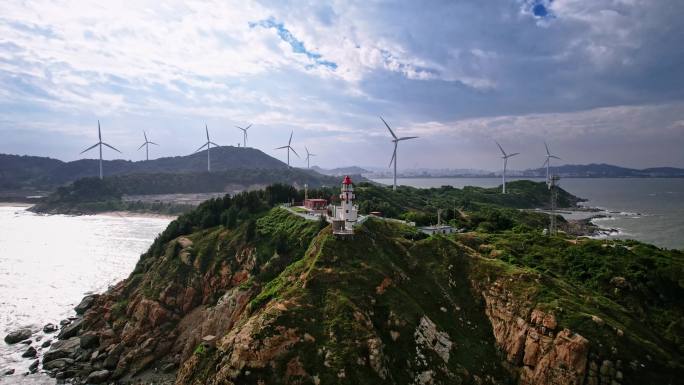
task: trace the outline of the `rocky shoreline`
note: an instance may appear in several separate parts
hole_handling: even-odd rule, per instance
[[[84,313],[91,308],[100,296],[98,293],[85,296],[74,309],[75,315],[62,320],[58,324],[48,323],[41,329],[22,327],[12,331],[3,338],[8,345],[22,344],[28,346],[21,356],[29,362],[26,372],[20,373],[26,376],[41,371],[47,375],[56,379],[57,383],[88,384],[113,383],[110,379],[114,373],[121,354],[121,349],[106,334],[83,331]],[[135,383],[174,384],[176,365],[167,364],[162,368],[153,368],[137,375]],[[1,369],[0,377],[20,374],[14,369]],[[119,379],[114,383],[121,384],[131,383],[123,379]]]

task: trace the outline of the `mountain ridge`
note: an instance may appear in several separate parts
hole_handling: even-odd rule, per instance
[[[99,159],[83,159],[67,162],[55,159],[41,157],[0,154],[0,190],[24,188],[45,189],[51,189],[82,178],[98,176],[99,168]],[[103,160],[104,176],[110,176],[140,174],[163,173],[175,174],[205,172],[207,168],[207,155],[205,150],[189,155],[157,158],[148,161],[108,160]],[[286,164],[268,155],[257,149],[246,147],[221,146],[211,149],[211,159],[212,171],[218,172],[239,169],[258,169],[283,170],[289,168]]]

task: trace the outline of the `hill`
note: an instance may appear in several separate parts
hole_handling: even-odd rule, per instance
[[[317,172],[326,175],[334,176],[355,175],[360,175],[365,174],[370,172],[363,168],[356,166],[345,167],[341,167],[330,169],[324,169],[317,166],[310,167]]]
[[[605,177],[609,178],[630,177],[684,177],[684,169],[679,168],[667,167],[639,169],[634,169],[606,164],[589,164],[587,165],[565,165],[550,168],[551,172],[565,178],[580,177],[594,178]],[[546,177],[546,168],[538,168],[521,172],[521,176],[534,177]]]
[[[90,214],[106,211],[130,211],[159,212],[171,214],[188,211],[187,205],[180,205],[172,199],[166,202],[149,204],[122,198],[130,196],[170,194],[216,193],[221,192],[233,194],[241,191],[258,189],[274,183],[288,184],[302,188],[305,184],[313,188],[340,184],[339,178],[325,176],[305,169],[286,168],[284,169],[233,169],[229,171],[166,174],[162,173],[122,175],[108,177],[101,180],[97,178],[86,178],[80,179],[67,186],[61,187],[30,209],[33,212],[55,214]]]
[[[498,384],[676,384],[684,373],[684,330],[680,321],[684,315],[684,254],[680,251],[669,251],[632,241],[602,241],[561,236],[542,237],[537,228],[481,229],[470,233],[429,237],[404,224],[372,218],[359,227],[353,239],[336,239],[325,222],[306,220],[273,205],[299,198],[299,192],[289,186],[272,186],[266,189],[208,201],[171,223],[139,261],[131,275],[104,294],[87,297],[78,309],[85,314],[61,331],[61,340],[43,355],[43,369],[79,383],[89,377],[123,381],[143,380],[182,384]],[[405,202],[414,201],[415,191],[405,190]],[[460,206],[465,217],[478,211]],[[528,203],[510,201],[517,207]]]
[[[49,158],[0,154],[0,191],[17,189],[50,190],[82,178],[99,176],[99,160],[93,159],[85,159],[69,162],[65,162]],[[207,167],[207,155],[205,150],[197,153],[185,156],[167,157],[144,161],[107,160],[102,162],[105,176],[113,176],[139,174],[156,174],[163,173],[176,174],[205,172]],[[211,159],[212,171],[221,172],[236,170],[284,170],[288,168],[286,164],[268,155],[257,149],[240,147],[225,146],[211,149]]]

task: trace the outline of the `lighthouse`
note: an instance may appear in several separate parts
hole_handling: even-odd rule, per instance
[[[353,226],[356,224],[358,215],[358,210],[353,201],[355,198],[354,190],[351,178],[346,175],[342,183],[341,192],[339,196],[340,198],[340,206],[335,207],[335,213],[333,223],[334,233],[339,234],[353,234]]]

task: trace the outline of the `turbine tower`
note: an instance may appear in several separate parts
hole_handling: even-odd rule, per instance
[[[296,152],[291,146],[292,137],[293,135],[293,131],[292,131],[287,145],[276,148],[277,149],[287,149],[287,164],[289,168],[290,166],[290,151],[292,151],[298,158],[299,156]]]
[[[238,128],[243,131],[243,147],[248,147],[246,146],[247,138],[247,131],[252,125],[253,124],[249,124],[249,125],[245,127],[236,126],[234,127]]]
[[[307,168],[310,168],[310,163],[309,165],[310,159],[311,157],[316,156],[316,154],[310,153],[307,147],[305,145],[306,155]]]
[[[499,141],[495,141],[501,152],[503,156],[502,155],[503,163],[503,173],[502,177],[503,181],[502,188],[502,193],[506,195],[506,176],[507,164],[507,160],[512,157],[519,154],[520,153],[517,153],[507,154],[502,147],[498,142]]]
[[[209,172],[211,171],[210,164],[210,148],[212,144],[216,147],[220,147],[219,145],[211,141],[209,136],[208,129],[207,125],[205,123],[206,138],[207,140],[208,141],[195,151],[195,153],[199,152],[201,150],[206,146],[207,150],[207,171]]]
[[[103,177],[103,170],[102,147],[103,145],[112,149],[120,153],[121,151],[106,143],[102,141],[100,123],[98,119],[98,137],[99,141],[92,146],[82,151],[80,154],[82,154],[98,146],[99,146],[99,177],[102,181]]]
[[[397,149],[399,141],[407,140],[417,138],[417,136],[407,137],[397,137],[385,120],[381,116],[380,118],[387,128],[392,136],[393,137],[392,142],[394,143],[394,147],[393,154],[391,160],[389,164],[390,168],[394,163],[393,184],[393,190],[397,191],[396,190],[397,186],[396,178],[397,180]]]
[[[550,189],[551,187],[551,182],[549,170],[550,168],[550,162],[551,158],[561,160],[561,158],[551,154],[549,150],[549,148],[546,142],[544,142],[546,150],[546,159],[542,167],[546,166],[546,182]]]
[[[146,132],[143,130],[145,141],[138,149],[139,151],[142,147],[146,147],[146,161],[149,161],[149,144],[155,145],[159,146],[156,143],[149,141],[146,135]]]

